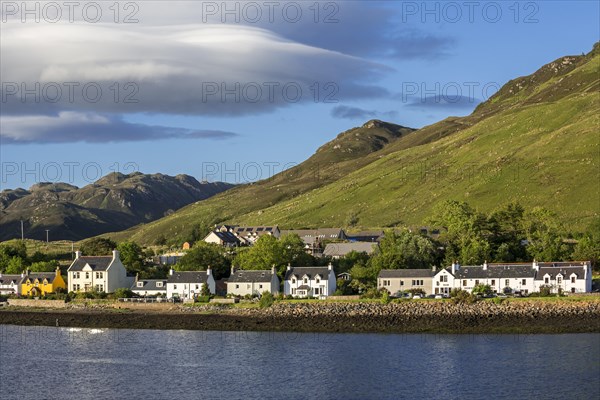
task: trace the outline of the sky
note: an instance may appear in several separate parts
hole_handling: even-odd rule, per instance
[[[498,1],[494,2],[350,1],[243,2],[199,1],[85,2],[0,2],[0,189],[27,188],[38,182],[65,182],[82,187],[113,171],[193,175],[199,180],[239,183],[263,179],[301,162],[339,133],[375,118],[418,129],[451,116],[465,116],[511,79],[535,72],[539,67],[562,56],[586,54],[600,38],[600,13],[598,1]]]

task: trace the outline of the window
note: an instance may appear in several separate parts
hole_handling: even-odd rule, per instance
[[[303,283],[306,284],[308,283],[308,279],[306,278],[307,277],[303,278]]]
[[[526,279],[522,279],[522,285],[526,285],[527,284]]]
[[[235,287],[237,289],[239,289],[239,284],[236,284]]]
[[[447,283],[448,281],[448,277],[447,275],[443,275],[441,276],[440,277],[440,282]]]
[[[478,285],[479,284],[479,280],[475,280],[475,285]]]
[[[195,289],[199,289],[199,285],[197,283],[195,286]]]
[[[98,292],[103,292],[103,285],[101,284],[99,284],[95,286],[95,290]]]
[[[101,279],[103,278],[102,274],[103,276],[102,272],[96,272],[96,279]]]
[[[415,286],[423,286],[423,282],[425,281],[422,280],[412,280],[412,285]]]
[[[156,287],[163,287],[163,282],[156,282]]]
[[[90,278],[90,276],[89,272],[86,272],[85,274],[85,278],[88,279]]]
[[[80,289],[80,284],[74,284],[73,287],[74,291],[79,291]]]
[[[549,278],[547,277],[544,278],[544,283],[547,284],[549,284]]]
[[[404,281],[401,280],[400,283],[401,286],[404,286]]]
[[[141,288],[142,287],[144,286],[144,283],[142,282],[137,282],[137,287]]]
[[[320,294],[319,289],[320,288],[315,288],[314,290],[314,294],[317,295],[319,295]]]
[[[291,280],[294,285],[296,283],[296,279],[295,278],[291,278],[293,279]]]
[[[492,279],[491,282],[491,286],[495,286],[495,279]]]
[[[178,289],[177,288],[177,285],[174,285],[174,290]]]
[[[78,272],[74,272],[74,279],[79,279],[80,277],[80,273]]]
[[[262,289],[263,287],[263,285],[261,284],[259,284],[259,289]]]
[[[505,279],[505,287],[509,287],[510,286],[509,279]]]
[[[462,286],[465,287],[467,286],[467,280],[463,280],[462,282]]]
[[[558,285],[562,284],[562,277],[558,276],[560,277],[557,277],[557,283]]]
[[[296,293],[296,288],[293,288],[292,291],[292,295],[295,295]]]
[[[315,282],[318,284],[320,281],[321,280],[317,277],[316,279],[315,277]]]
[[[576,277],[572,276],[571,279],[571,283],[576,283]]]

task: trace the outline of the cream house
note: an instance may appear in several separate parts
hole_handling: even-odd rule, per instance
[[[231,274],[227,281],[227,293],[238,296],[253,295],[259,295],[266,291],[276,295],[280,290],[280,282],[274,266],[269,270],[237,270],[232,266]]]
[[[94,290],[100,292],[112,293],[119,288],[130,288],[135,277],[128,276],[125,267],[121,262],[118,250],[113,250],[113,256],[82,256],[80,251],[76,251],[76,258],[67,270],[68,278],[68,290],[73,292]]]
[[[395,294],[399,292],[403,292],[416,289],[420,289],[427,295],[432,294],[432,287],[433,277],[436,273],[436,268],[434,267],[429,269],[395,269],[381,270],[378,276],[377,284],[378,288],[384,288],[391,294]]]
[[[537,292],[543,286],[549,287],[551,291],[555,293],[560,290],[566,293],[582,293],[591,292],[592,288],[592,273],[591,262],[587,261],[583,261],[577,262],[574,261],[570,262],[543,262],[537,263],[537,272],[534,284]]]
[[[292,267],[288,265],[284,280],[284,294],[296,297],[313,297],[324,298],[333,295],[336,289],[336,276],[331,264],[325,267]]]

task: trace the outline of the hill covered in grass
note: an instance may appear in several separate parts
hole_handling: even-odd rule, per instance
[[[528,208],[542,206],[555,212],[569,230],[581,230],[600,215],[600,95],[600,47],[597,43],[588,55],[563,57],[544,66],[531,75],[514,79],[467,117],[452,117],[416,131],[381,121],[370,121],[361,127],[344,132],[321,148],[305,162],[268,180],[238,187],[207,200],[196,203],[162,219],[113,236],[117,238],[131,238],[142,243],[151,243],[159,237],[188,239],[194,230],[206,230],[215,223],[222,222],[241,224],[277,224],[284,228],[312,228],[330,226],[361,228],[420,224],[437,204],[449,199],[466,201],[483,211],[489,211],[515,201]]]

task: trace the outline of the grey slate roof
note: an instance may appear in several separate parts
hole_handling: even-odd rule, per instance
[[[56,273],[54,272],[31,272],[23,278],[23,282],[24,282],[29,278],[32,283],[35,279],[39,279],[37,280],[42,281],[46,278],[49,283],[52,283],[56,277]]]
[[[235,243],[240,243],[240,239],[233,233],[228,231],[222,232],[224,231],[213,231],[214,234],[221,240],[226,243],[232,243],[237,244]]]
[[[323,256],[335,256],[342,257],[353,251],[359,252],[359,253],[363,252],[368,254],[372,254],[375,250],[377,243],[369,242],[354,242],[350,243],[331,243],[327,244],[323,252]]]
[[[284,279],[287,280],[291,279],[291,277],[295,275],[299,280],[305,275],[312,279],[317,275],[320,275],[324,280],[328,279],[329,275],[329,271],[328,266],[320,266],[316,267],[292,267],[291,269],[287,270]]]
[[[378,277],[381,278],[430,278],[434,276],[438,271],[434,271],[430,268],[428,269],[387,269],[381,270]]]
[[[208,276],[206,271],[174,271],[173,275],[169,275],[168,279],[168,283],[206,283]]]
[[[352,240],[364,242],[374,242],[379,240],[383,237],[385,233],[381,230],[382,231],[363,231],[351,234],[347,234],[347,239]]]
[[[265,282],[267,283],[271,281],[273,275],[271,270],[239,270],[232,274],[226,281],[233,283],[246,282]]]
[[[583,279],[585,274],[585,270],[583,266],[577,266],[563,267],[559,266],[555,267],[547,266],[549,267],[541,267],[537,275],[536,280],[543,280],[545,275],[547,274],[551,277],[549,278],[554,280],[559,273],[563,276],[564,279],[568,279],[573,273],[577,275],[577,279]]]
[[[166,286],[167,280],[163,279],[141,279],[139,280],[134,282],[131,288],[131,290],[145,291],[153,291],[162,290],[166,291]],[[158,282],[162,282],[164,286],[160,287],[156,286],[157,281]],[[137,283],[142,281],[143,285],[144,286],[138,288]]]
[[[10,285],[12,281],[16,284],[20,284],[23,278],[22,278],[20,274],[3,274],[0,278],[0,284],[5,285]]]
[[[82,256],[75,260],[71,266],[69,267],[69,271],[82,271],[86,264],[89,264],[93,271],[105,271],[111,263],[114,257],[111,256]]]
[[[281,231],[281,235],[292,234],[296,234],[302,238],[305,237],[315,237],[324,236],[323,239],[332,238],[341,238],[345,235],[341,228],[323,228],[321,229],[313,229],[291,230],[287,230]]]
[[[456,279],[496,279],[519,278],[534,278],[536,273],[532,266],[529,262],[528,264],[490,264],[485,271],[482,266],[461,266],[454,275]]]

